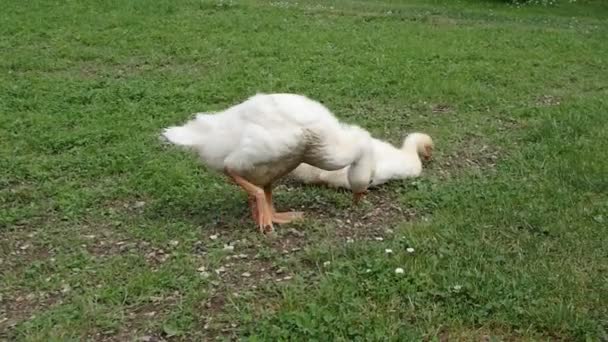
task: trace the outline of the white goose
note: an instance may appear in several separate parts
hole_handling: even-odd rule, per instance
[[[272,186],[275,181],[288,174],[300,164],[305,163],[324,170],[338,170],[350,166],[345,176],[356,201],[365,193],[373,176],[374,166],[374,150],[371,137],[368,132],[357,126],[340,123],[325,106],[304,96],[292,94],[258,94],[241,103],[218,113],[200,113],[193,119],[181,126],[168,127],[162,135],[173,144],[193,148],[207,166],[217,171],[224,172],[248,193],[252,215],[262,232],[273,231],[273,223],[285,223],[303,216],[300,212],[276,213],[272,201]]]
[[[371,185],[379,185],[395,179],[402,179],[410,177],[416,177],[420,175],[422,171],[422,164],[420,156],[426,160],[430,160],[433,148],[433,140],[429,135],[422,133],[412,133],[406,137],[401,148],[397,148],[388,143],[378,139],[373,139],[373,144],[374,154],[376,159],[373,179]],[[350,189],[350,185],[347,179],[347,175],[349,171],[349,167],[333,171],[328,171],[306,164],[301,164],[295,170],[291,172],[289,176],[297,180],[307,184],[321,184],[333,187],[340,187]]]

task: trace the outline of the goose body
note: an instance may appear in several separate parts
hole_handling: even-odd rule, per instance
[[[375,163],[374,175],[370,185],[375,186],[386,183],[391,180],[418,177],[422,171],[422,163],[421,158],[430,159],[433,146],[433,141],[429,135],[422,133],[412,133],[407,136],[403,143],[402,147],[398,148],[388,143],[378,139],[373,139],[372,143],[376,160]],[[347,179],[348,167],[338,170],[331,171],[322,169],[306,164],[302,164],[290,173],[290,177],[307,184],[323,184],[333,187],[351,189]]]
[[[247,191],[251,199],[260,188],[269,194],[273,182],[289,173],[303,162],[323,170],[339,170],[352,164],[351,172],[346,175],[350,186],[354,193],[362,193],[366,190],[372,176],[374,159],[371,137],[368,132],[359,127],[342,123],[323,105],[302,95],[290,94],[258,94],[239,104],[217,113],[197,113],[195,118],[180,126],[170,127],[164,130],[163,136],[174,144],[191,148],[195,150],[204,164],[217,171],[225,172]],[[272,228],[272,223],[264,222]]]

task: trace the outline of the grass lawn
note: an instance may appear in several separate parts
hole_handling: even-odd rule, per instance
[[[249,339],[253,341],[300,340],[464,340],[607,340],[608,334],[608,1],[559,1],[557,6],[509,6],[503,1],[441,0],[229,1],[6,1],[0,17],[0,340],[19,341]],[[280,226],[274,239],[260,236],[249,216],[243,191],[201,166],[195,156],[159,142],[161,128],[182,122],[195,112],[222,109],[258,92],[296,92],[322,101],[343,120],[363,125],[376,136],[398,144],[407,132],[424,131],[436,138],[436,157],[419,179],[392,183],[372,192],[362,205],[353,209],[349,193],[285,182],[275,190],[278,209],[303,209],[307,215],[303,222]]]

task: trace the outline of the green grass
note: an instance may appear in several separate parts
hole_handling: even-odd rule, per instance
[[[10,1],[5,1],[0,16],[0,306],[0,340],[48,341],[87,340],[134,340],[146,336],[180,340],[247,338],[251,340],[444,340],[600,340],[608,338],[608,80],[608,5],[603,1],[560,2],[557,6],[510,6],[501,1],[258,1]],[[159,143],[158,134],[163,127],[183,121],[193,112],[221,109],[257,92],[293,92],[306,94],[327,104],[341,119],[363,125],[376,136],[398,143],[407,131],[426,131],[437,140],[436,157],[420,179],[393,183],[373,192],[363,206],[351,208],[348,193],[285,183],[276,192],[278,208],[301,208],[307,212],[307,220],[279,228],[276,238],[261,237],[248,217],[244,193],[199,165],[195,157]],[[234,244],[234,251],[224,251],[224,244]]]

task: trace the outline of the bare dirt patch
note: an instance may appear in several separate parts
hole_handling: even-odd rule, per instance
[[[151,297],[149,302],[126,308],[127,315],[118,332],[109,332],[97,331],[90,334],[89,339],[97,341],[124,341],[128,340],[141,341],[166,341],[166,335],[160,332],[150,332],[146,326],[146,322],[153,320],[163,320],[166,316],[172,306],[178,305],[181,299],[181,295],[178,290],[168,295]]]
[[[434,104],[430,106],[431,111],[435,114],[450,114],[454,112],[453,108],[449,105],[445,104]]]
[[[16,291],[8,294],[0,294],[0,339],[7,336],[12,328],[23,321],[34,317],[36,313],[62,303],[65,291],[56,291],[23,293],[25,292]]]
[[[490,144],[475,136],[470,136],[460,143],[459,143],[452,153],[442,156],[435,161],[434,169],[441,175],[445,177],[460,173],[464,170],[476,170],[485,171],[494,169],[504,152],[497,147]]]
[[[370,207],[365,209],[320,212],[319,217],[335,224],[335,234],[336,238],[348,239],[371,240],[390,232],[393,227],[401,223],[414,220],[418,215],[413,209],[400,206],[394,195],[381,188],[371,189],[366,200],[370,203]]]
[[[562,101],[559,97],[551,95],[544,95],[537,97],[535,101],[536,106],[542,107],[555,106],[560,105]]]
[[[13,269],[27,266],[28,265],[37,260],[45,260],[52,256],[53,252],[46,247],[35,242],[35,239],[31,238],[19,239],[15,239],[11,241],[6,240],[0,241],[2,249],[6,251],[0,259],[0,264],[4,270]]]

